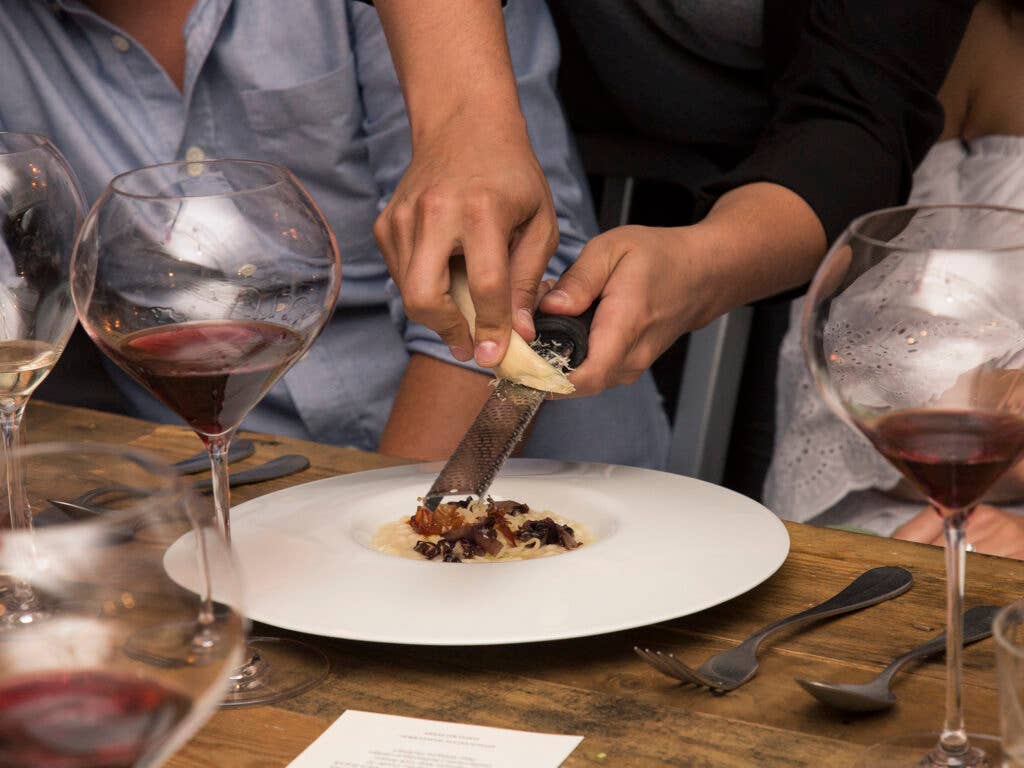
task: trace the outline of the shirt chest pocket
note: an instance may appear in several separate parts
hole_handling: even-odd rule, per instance
[[[248,123],[263,159],[283,164],[302,177],[324,179],[333,174],[339,166],[360,156],[362,149],[357,139],[361,124],[361,109],[353,64],[351,59],[340,67],[310,80],[286,88],[244,90],[240,93]]]

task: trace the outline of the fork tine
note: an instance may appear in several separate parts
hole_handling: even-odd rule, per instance
[[[690,667],[669,652],[660,652],[659,650],[658,654],[665,665],[672,670],[675,676],[686,676],[695,684],[702,687],[714,688],[715,686],[711,681],[696,670]]]
[[[641,659],[661,673],[678,680],[678,676],[671,671],[654,652],[650,649],[634,646],[633,650]],[[685,682],[693,682],[689,678],[682,681]]]
[[[702,685],[697,679],[688,673],[686,669],[678,669],[669,663],[660,652],[638,646],[634,646],[634,650],[640,658],[663,674],[679,681],[696,685]]]
[[[684,677],[680,677],[657,657],[652,651],[645,649],[642,651],[639,649],[635,649],[638,654],[646,663],[662,674],[684,684],[693,684],[692,678]]]
[[[103,498],[108,503],[120,498],[131,495],[131,490],[127,489],[123,486],[113,485],[109,485],[92,489],[71,500],[72,503],[84,506],[88,506]]]
[[[723,683],[722,680],[709,677],[699,670],[690,667],[671,653],[647,649],[642,649],[646,652],[641,656],[658,669],[669,676],[681,680],[692,683],[697,686],[707,688],[715,695],[721,695],[735,689],[739,684]],[[639,653],[641,649],[635,649]]]

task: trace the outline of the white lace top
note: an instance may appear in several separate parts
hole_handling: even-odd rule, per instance
[[[775,447],[764,490],[765,504],[786,520],[855,526],[887,535],[921,509],[923,505],[898,501],[878,491],[893,488],[901,475],[875,451],[866,438],[835,416],[819,395],[806,367],[800,345],[799,324],[803,300],[798,298],[791,307],[790,326],[780,350],[777,384]],[[919,204],[938,203],[981,203],[1024,207],[1024,137],[989,136],[966,143],[956,139],[935,145],[915,173],[910,202]]]

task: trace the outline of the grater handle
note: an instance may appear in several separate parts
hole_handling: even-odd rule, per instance
[[[572,351],[569,362],[569,367],[576,368],[581,364],[587,355],[589,333],[596,305],[590,307],[578,316],[559,315],[544,313],[537,313],[534,318],[534,323],[538,339],[554,341],[571,346]]]

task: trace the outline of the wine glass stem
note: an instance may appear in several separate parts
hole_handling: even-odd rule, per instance
[[[11,405],[0,408],[0,428],[2,432],[5,478],[5,488],[11,527],[14,530],[30,531],[32,527],[31,513],[24,497],[20,462],[16,449],[20,447],[21,437],[21,424],[27,400],[22,397]]]
[[[205,440],[210,459],[213,496],[216,515],[226,542],[230,550],[231,545],[230,526],[230,497],[229,474],[227,455],[232,437],[232,432]]]
[[[940,739],[940,749],[949,756],[963,755],[969,749],[968,739],[964,724],[961,686],[962,666],[963,601],[965,568],[965,551],[964,524],[969,510],[943,510],[945,541],[947,605],[946,654],[947,663],[946,704],[945,720]]]
[[[21,441],[21,424],[28,398],[18,398],[0,405],[0,433],[2,433],[5,486],[11,530],[16,531],[23,531],[31,533],[33,527],[31,510],[24,492],[21,466],[18,451]],[[5,607],[11,616],[29,617],[37,605],[37,601],[31,585],[19,579],[14,579],[11,584],[12,604]],[[24,539],[27,547],[24,557],[32,557],[32,538]]]
[[[204,654],[214,649],[219,641],[219,636],[214,628],[216,619],[213,605],[211,572],[206,537],[203,529],[188,509],[188,503],[185,504],[186,513],[192,525],[196,543],[196,555],[203,581],[202,591],[197,630],[191,641],[193,653]]]

